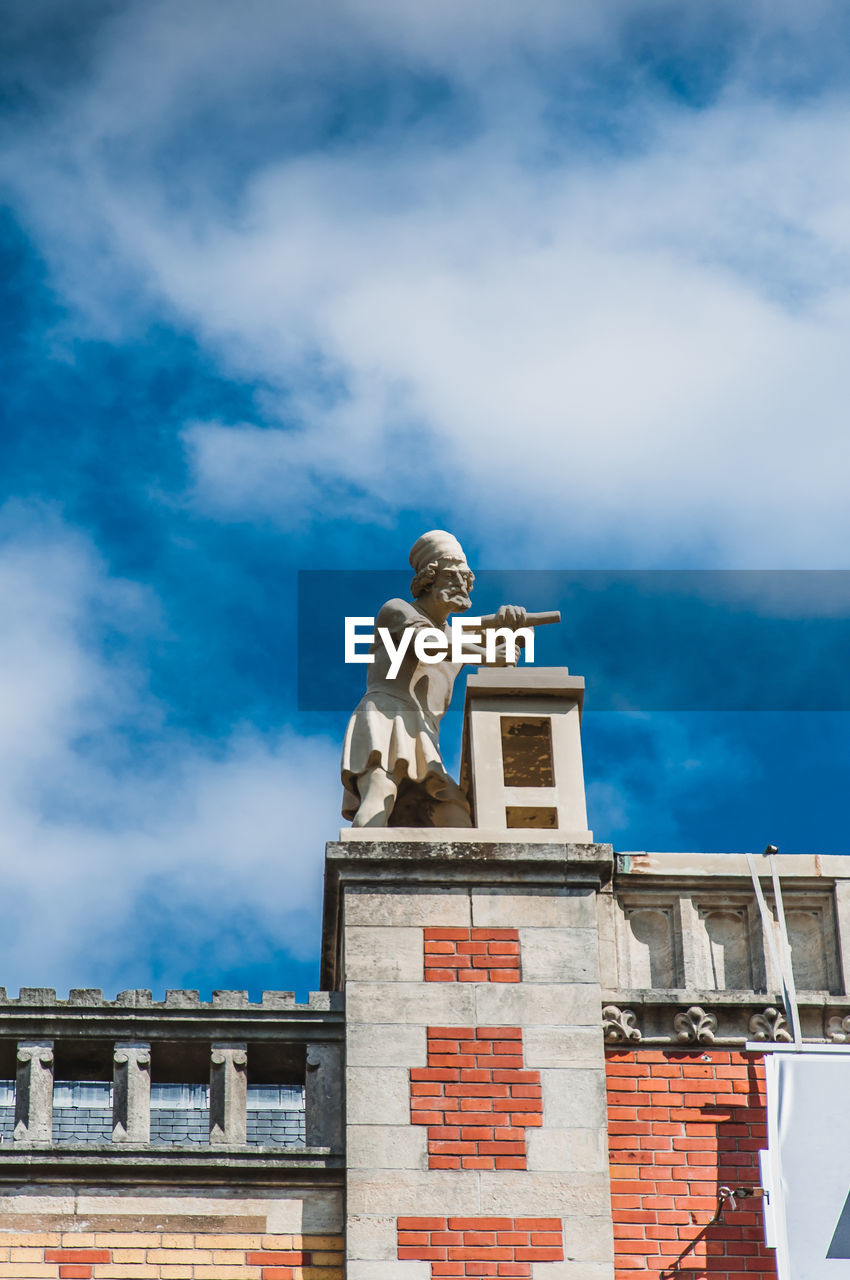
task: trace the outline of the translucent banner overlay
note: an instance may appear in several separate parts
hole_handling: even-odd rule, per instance
[[[562,623],[536,629],[534,666],[565,666],[587,681],[586,708],[598,711],[850,711],[850,570],[751,571],[516,571],[477,570],[472,596],[474,616],[494,613],[501,604],[517,604],[534,611],[561,610]],[[300,711],[351,711],[364,693],[368,666],[344,662],[344,621],[347,616],[376,617],[383,602],[396,596],[409,601],[410,572],[306,570],[298,574],[297,668]]]

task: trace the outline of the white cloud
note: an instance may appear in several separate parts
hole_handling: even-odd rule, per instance
[[[606,558],[624,563],[844,564],[850,527],[844,479],[850,459],[844,409],[850,302],[850,133],[844,96],[760,97],[746,58],[723,96],[703,110],[675,108],[648,91],[634,103],[629,146],[607,151],[551,124],[545,81],[524,70],[524,55],[560,48],[567,77],[586,47],[612,59],[621,54],[624,7],[612,3],[587,12],[541,0],[532,6],[478,5],[385,5],[351,0],[326,24],[289,7],[248,5],[255,20],[235,23],[227,6],[206,6],[200,31],[195,9],[153,4],[104,28],[93,76],[61,104],[65,120],[25,132],[4,165],[67,295],[97,332],[120,335],[135,314],[126,304],[128,283],[194,330],[227,370],[265,385],[264,408],[280,430],[187,423],[195,502],[215,516],[273,517],[286,525],[347,510],[355,516],[448,502],[493,558],[540,564]],[[315,127],[332,78],[383,66],[380,60],[439,73],[472,101],[476,130],[442,138],[423,124],[319,147]],[[282,137],[267,132],[254,166],[220,199],[196,125],[212,83],[244,127],[253,103],[260,136],[272,119],[249,91],[277,74],[288,103],[279,116]],[[186,157],[178,177],[162,178],[161,155],[180,138]],[[772,20],[800,24],[783,6]]]
[[[337,745],[288,732],[263,735],[245,728],[212,747],[173,729],[130,663],[116,668],[92,635],[99,610],[108,610],[113,626],[157,626],[156,603],[132,585],[111,579],[88,545],[56,521],[29,523],[21,512],[5,522],[0,579],[0,852],[6,909],[0,941],[0,968],[5,986],[42,985],[143,986],[181,985],[181,973],[196,967],[207,950],[209,969],[220,971],[263,962],[275,950],[311,960],[318,950],[323,842],[333,835],[339,799]]]

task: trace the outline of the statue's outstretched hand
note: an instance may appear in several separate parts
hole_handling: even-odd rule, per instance
[[[501,606],[496,615],[496,626],[514,629],[525,626],[527,615],[527,611],[520,606],[506,605]]]

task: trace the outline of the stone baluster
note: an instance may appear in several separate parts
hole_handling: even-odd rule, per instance
[[[50,1143],[52,1139],[54,1064],[53,1041],[20,1041],[17,1047],[17,1069],[15,1107],[14,1141],[18,1143]]]
[[[150,1143],[150,1044],[145,1042],[128,1041],[116,1043],[114,1047],[113,1072],[113,1142]]]
[[[210,1103],[210,1143],[215,1144],[245,1145],[247,1139],[247,1047],[245,1043],[219,1043],[211,1045]]]

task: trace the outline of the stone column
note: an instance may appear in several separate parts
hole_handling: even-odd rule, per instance
[[[306,1058],[305,1104],[305,1138],[307,1147],[327,1147],[335,1151],[342,1151],[343,1137],[343,1071],[341,1045],[336,1044],[308,1044]]]
[[[20,1041],[17,1048],[17,1073],[16,1084],[14,1142],[22,1143],[50,1143],[52,1139],[54,1065],[53,1041]]]
[[[349,1280],[428,1280],[431,1260],[444,1258],[445,1234],[468,1233],[469,1260],[524,1268],[533,1256],[533,1280],[614,1280],[597,913],[597,894],[612,872],[610,845],[526,842],[519,830],[503,840],[464,831],[405,831],[401,839],[362,830],[328,846],[326,863],[325,966],[323,984],[346,990],[347,1274]],[[530,1253],[529,1232],[536,1232],[540,1248]],[[506,1239],[492,1245],[497,1229]]]
[[[247,1045],[243,1042],[211,1045],[210,1104],[210,1143],[215,1144],[241,1145],[247,1142]]]
[[[143,1042],[119,1042],[114,1046],[113,1121],[113,1142],[149,1143],[150,1138],[150,1044]]]

